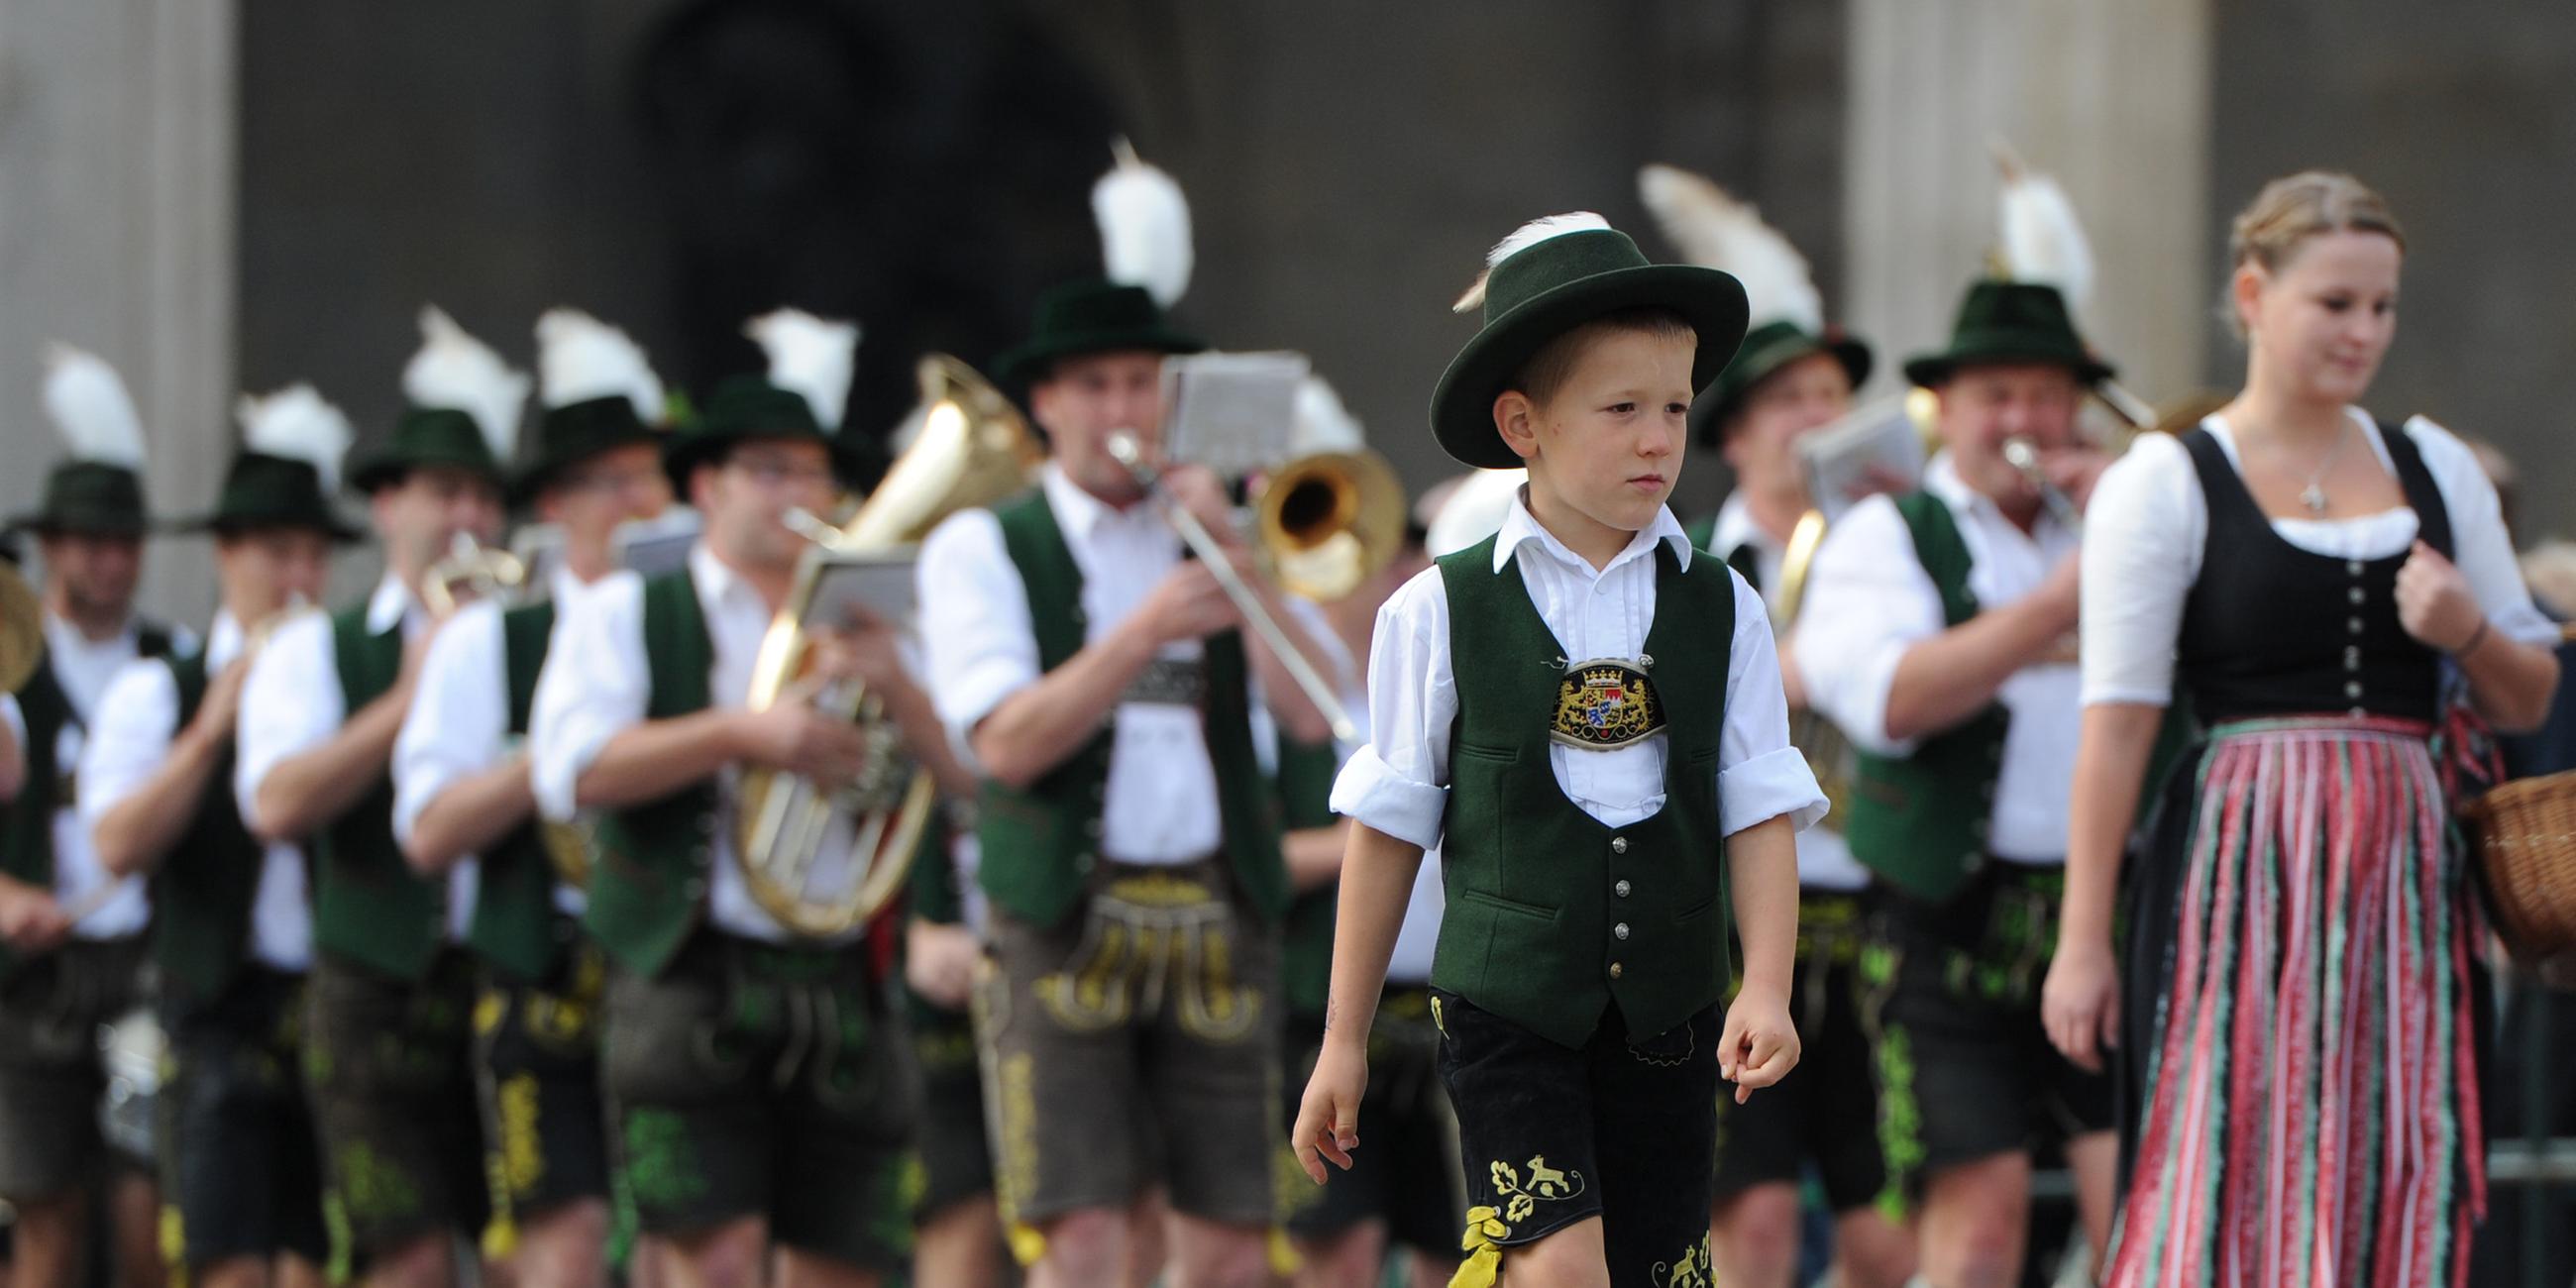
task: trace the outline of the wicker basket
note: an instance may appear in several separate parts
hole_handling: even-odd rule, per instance
[[[2533,963],[2576,947],[2576,770],[2503,783],[2466,805],[2461,812],[2495,922],[2518,962]]]

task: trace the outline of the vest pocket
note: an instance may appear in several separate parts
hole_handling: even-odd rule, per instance
[[[1673,918],[1673,925],[1686,924],[1697,920],[1707,915],[1716,902],[1715,896],[1712,895],[1676,913]]]
[[[1559,916],[1559,910],[1517,901],[1483,891],[1470,889],[1460,892],[1460,898],[1464,902],[1481,905],[1497,911],[1553,923]]]
[[[1519,761],[1521,754],[1520,749],[1515,747],[1491,747],[1472,744],[1461,741],[1453,745],[1454,757],[1483,761],[1496,764],[1513,764]]]

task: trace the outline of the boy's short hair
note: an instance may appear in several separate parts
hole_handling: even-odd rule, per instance
[[[1599,339],[1616,334],[1644,334],[1654,338],[1696,341],[1696,328],[1677,311],[1659,307],[1644,307],[1613,312],[1589,319],[1548,340],[1528,360],[1507,387],[1518,390],[1535,402],[1544,403],[1554,396],[1571,377],[1584,352]]]

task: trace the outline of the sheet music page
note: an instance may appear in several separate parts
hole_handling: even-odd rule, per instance
[[[1894,488],[1909,488],[1919,485],[1927,458],[1922,437],[1906,408],[1906,399],[1901,395],[1859,407],[1832,425],[1800,438],[1797,445],[1813,502],[1831,523],[1863,497]]]
[[[1238,478],[1285,462],[1294,421],[1298,391],[1311,366],[1307,356],[1287,351],[1177,355],[1166,360],[1163,371],[1164,404],[1163,451],[1165,461],[1204,465],[1223,478]]]

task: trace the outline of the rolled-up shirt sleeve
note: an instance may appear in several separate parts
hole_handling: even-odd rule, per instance
[[[612,737],[645,719],[649,698],[649,668],[642,636],[642,579],[630,571],[612,575],[563,609],[534,695],[529,736],[533,795],[544,819],[572,822],[578,814],[577,783]]]
[[[1789,741],[1786,702],[1775,644],[1763,600],[1740,576],[1729,570],[1735,605],[1717,783],[1721,832],[1729,836],[1776,817],[1788,816],[1794,830],[1803,831],[1824,817],[1828,806],[1804,757]]]
[[[178,694],[169,666],[157,659],[134,661],[119,671],[102,697],[81,757],[78,815],[83,825],[92,828],[116,806],[148,782],[166,760],[177,730]]]
[[[930,689],[934,706],[963,764],[976,766],[970,739],[975,727],[1007,698],[1040,678],[1039,655],[1024,586],[1005,549],[999,523],[988,510],[962,510],[938,526],[924,542],[916,568],[923,638],[939,664],[939,682]]]
[[[398,841],[407,845],[420,814],[449,786],[498,762],[506,752],[508,715],[501,616],[498,606],[484,601],[468,607],[439,631],[421,665],[412,700],[393,752],[392,773],[395,787],[394,830]]]
[[[1446,593],[1437,566],[1416,575],[1387,600],[1378,613],[1368,670],[1368,743],[1349,758],[1337,776],[1329,801],[1333,811],[1404,842],[1429,848],[1440,841],[1448,787],[1448,738],[1459,707],[1450,663]]]
[[[1811,566],[1791,648],[1811,706],[1835,723],[1855,746],[1878,755],[1903,756],[1914,751],[1914,741],[1887,735],[1886,710],[1899,664],[1909,649],[1945,629],[1938,592],[1916,556],[1903,517],[1888,498],[1876,495],[1856,505],[1828,532]]]
[[[300,615],[277,629],[259,651],[244,682],[237,731],[237,761],[234,784],[238,806],[246,820],[256,818],[255,800],[259,786],[277,765],[326,741],[339,729],[346,716],[344,696],[332,647],[332,621],[326,614],[315,612]]]

